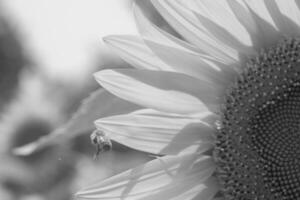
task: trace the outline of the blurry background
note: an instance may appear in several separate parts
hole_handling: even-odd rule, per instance
[[[77,109],[81,101],[93,91],[100,87],[93,78],[92,73],[104,67],[121,67],[128,66],[104,46],[101,38],[106,35],[115,34],[137,34],[131,9],[132,2],[128,0],[111,0],[107,1],[91,0],[0,0],[0,160],[0,199],[7,200],[65,200],[72,199],[75,192],[83,186],[124,170],[150,159],[151,158],[143,153],[131,150],[118,144],[113,144],[113,151],[101,155],[97,161],[92,159],[95,152],[94,146],[90,145],[89,132],[55,147],[51,146],[43,149],[29,156],[16,156],[11,153],[13,148],[33,141],[40,137],[49,133],[66,122]],[[156,23],[162,26],[161,21],[157,18]],[[149,8],[149,14],[153,13]]]

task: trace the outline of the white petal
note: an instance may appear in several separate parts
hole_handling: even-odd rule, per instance
[[[143,200],[193,200],[197,200],[201,199],[210,200],[214,197],[219,190],[219,187],[217,183],[217,180],[213,178],[209,178],[201,184],[198,184],[198,185],[194,187],[188,184],[183,186],[183,185],[178,186],[174,188],[167,189],[163,192],[143,198]]]
[[[207,79],[214,83],[219,85],[219,87],[226,85],[231,78],[236,74],[235,70],[228,66],[220,68],[214,68],[205,60],[195,53],[191,53],[157,43],[149,40],[145,40],[149,47],[165,62],[176,71],[182,73],[201,79]]]
[[[146,109],[124,115],[118,115],[99,119],[95,123],[97,128],[103,131],[112,139],[118,142],[135,149],[156,154],[177,154],[184,150],[187,152],[204,151],[212,148],[214,141],[214,133],[215,129],[208,125],[202,122],[200,117],[194,118],[188,116],[164,113],[148,109]],[[202,113],[204,118],[212,113]]]
[[[228,48],[224,47],[224,45],[220,44],[216,41],[215,41],[204,32],[199,25],[198,21],[196,17],[193,13],[182,6],[177,2],[173,0],[172,1],[164,0],[152,0],[153,4],[160,13],[180,34],[190,42],[204,51],[206,51],[209,55],[213,56],[217,59],[222,61],[226,63],[234,63],[236,60],[235,56],[231,53],[234,53]]]
[[[198,18],[201,23],[211,34],[215,36],[216,40],[217,39],[221,42],[233,48],[240,54],[244,54],[248,56],[254,54],[254,50],[249,46],[247,46],[239,41],[235,36],[235,35],[230,32],[221,26],[217,24],[213,21],[201,14],[195,12],[195,14]]]
[[[200,50],[189,43],[176,37],[165,31],[160,28],[153,23],[145,16],[144,12],[141,7],[137,5],[140,1],[136,2],[135,3],[133,8],[134,10],[135,18],[137,25],[137,27],[142,37],[149,40],[155,41],[158,43],[173,47],[179,49],[187,51],[189,50],[192,52],[197,52]]]
[[[110,36],[105,38],[106,42],[110,44],[114,48],[118,49],[118,52],[124,60],[133,65],[137,68],[154,70],[175,71],[181,72],[199,78],[204,77],[209,78],[213,81],[222,85],[226,85],[226,81],[231,80],[231,78],[235,72],[235,71],[227,66],[222,68],[222,70],[214,68],[202,59],[198,53],[189,51],[188,49],[182,50],[180,49],[162,45],[152,41],[144,40],[151,48],[155,51],[156,55],[148,48],[142,40],[134,36],[123,36]]]
[[[178,38],[163,30],[159,27],[150,21],[144,14],[143,10],[138,5],[134,4],[134,11],[136,23],[140,33],[143,38],[151,41],[155,41],[157,43],[177,49],[188,52],[188,53],[197,54],[199,57],[209,59],[213,59],[213,57],[209,56],[206,52],[181,39]],[[159,13],[156,14],[159,15]]]
[[[125,35],[121,35],[123,36],[113,36],[105,37],[104,40],[113,50],[115,50],[118,55],[127,62],[134,66],[134,67],[142,69],[159,70],[163,69],[164,70],[171,70],[171,68],[163,62],[155,55],[153,53],[143,42],[140,38],[133,36]]]
[[[200,77],[209,77],[213,80],[217,82],[218,81],[224,85],[224,80],[232,79],[227,77],[232,75],[234,72],[230,65],[222,68],[223,69],[217,69],[204,61],[211,58],[204,54],[199,53],[193,49],[186,43],[165,32],[152,23],[143,13],[139,6],[135,6],[135,14],[137,23],[141,33],[144,38],[145,43],[149,46],[158,57],[176,71],[187,74],[191,76]]]
[[[91,132],[95,129],[93,123],[96,119],[107,116],[127,113],[139,109],[140,107],[129,102],[123,100],[113,95],[102,89],[99,89],[84,101],[79,109],[70,120],[70,121],[63,126],[55,130],[51,133],[43,137],[32,143],[19,147],[14,150],[14,153],[18,155],[26,155],[30,154],[35,151],[48,145],[55,143],[60,143],[69,139],[85,133],[90,131]]]
[[[255,21],[250,13],[247,8],[235,0],[227,0],[227,2],[232,11],[236,18],[247,31],[249,34],[250,35],[253,46],[257,48],[255,49],[261,48],[261,44],[263,43],[263,39],[261,35],[259,35],[259,29]]]
[[[239,39],[239,41],[248,46],[252,44],[250,40],[249,35],[245,29],[239,22],[231,11],[230,7],[228,5],[225,0],[212,1],[210,0],[200,0],[202,1],[194,0],[188,0],[186,1],[181,1],[182,3],[187,2],[186,5],[187,6],[194,12],[202,15],[209,19],[219,26],[223,28],[229,33],[233,35],[234,37]]]
[[[275,0],[264,0],[264,1],[272,19],[277,27],[281,33],[287,36],[298,36],[300,31],[299,26],[293,21],[282,13],[278,5]],[[286,0],[285,3],[287,2]]]
[[[300,25],[300,1],[298,0],[292,0],[288,1],[284,0],[276,0],[278,6],[282,13],[290,19],[294,21],[299,27]]]
[[[222,92],[218,86],[206,80],[200,80],[183,74],[171,72],[146,70],[121,69],[117,70],[103,70],[95,74],[96,80],[105,88],[114,94],[124,99],[146,107],[166,112],[185,114],[200,113],[204,111],[206,105],[210,110],[215,110],[219,109],[219,102],[220,100],[218,95]]]
[[[262,43],[264,48],[271,46],[277,43],[282,36],[275,27],[275,25],[270,16],[265,6],[262,1],[245,1],[246,4],[248,9],[258,28],[257,30],[259,31],[258,34],[263,37],[261,38],[263,39]]]
[[[279,39],[283,36],[276,28],[271,16],[263,1],[243,1],[244,3],[239,2],[236,0],[227,0],[227,2],[230,7],[232,11],[236,16],[239,21],[246,29],[250,35],[254,48],[258,51],[263,48],[266,48],[273,45],[277,43]]]
[[[176,197],[198,186],[200,192],[209,186],[214,188],[209,188],[212,190],[214,189],[216,194],[218,188],[211,184],[207,184],[205,181],[211,176],[215,169],[214,163],[210,157],[196,155],[194,154],[188,154],[190,155],[176,156],[168,156],[156,159],[145,164],[112,177],[101,182],[93,185],[77,193],[77,198],[99,199],[108,199],[115,200],[119,199],[128,200],[142,200],[140,199],[155,200],[176,199]]]

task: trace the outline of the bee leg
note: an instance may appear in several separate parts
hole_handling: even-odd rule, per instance
[[[93,157],[93,160],[97,160],[99,156],[102,151],[102,150],[99,144],[96,146],[96,152]]]

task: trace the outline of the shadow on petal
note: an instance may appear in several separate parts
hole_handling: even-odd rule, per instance
[[[192,151],[203,152],[212,148],[214,140],[214,129],[205,124],[201,123],[191,123],[184,127],[180,132],[175,135],[173,139],[169,142],[167,146],[161,150],[160,154],[177,154],[184,150],[188,151]]]

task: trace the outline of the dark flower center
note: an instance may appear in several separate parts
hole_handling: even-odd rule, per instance
[[[229,200],[300,200],[300,39],[296,38],[291,38],[281,42],[276,46],[265,51],[249,62],[228,92],[222,110],[222,116],[218,128],[216,146],[214,152],[214,157],[217,163],[217,176],[220,181],[222,189],[221,193]]]

